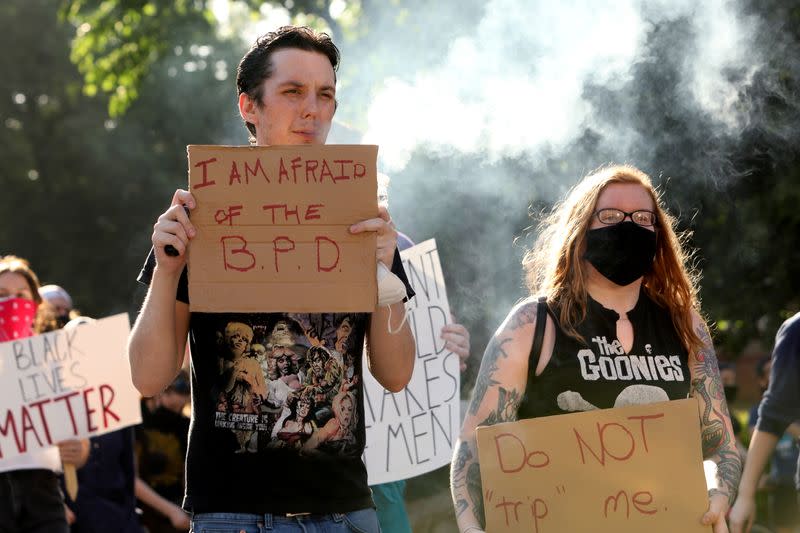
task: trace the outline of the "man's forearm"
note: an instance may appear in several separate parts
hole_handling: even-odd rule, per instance
[[[172,380],[180,368],[178,350],[178,343],[176,339],[176,305],[175,296],[179,277],[160,275],[156,267],[145,301],[133,327],[128,345],[128,350],[134,386],[145,396],[152,396],[163,390]]]
[[[393,332],[403,320],[406,311],[403,302],[391,304],[391,323],[389,322],[390,312],[386,306],[381,306],[373,312],[371,317],[368,338],[368,355],[370,371],[379,383],[388,390],[394,392],[402,390],[408,383],[413,372],[415,353],[415,344],[413,334],[406,320],[399,332],[393,333],[389,331],[390,326]]]

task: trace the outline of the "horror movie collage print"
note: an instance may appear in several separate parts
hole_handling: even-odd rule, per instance
[[[220,322],[216,336],[218,348],[218,375],[213,392],[216,404],[214,427],[231,430],[238,444],[237,453],[252,453],[271,448],[290,448],[302,453],[329,453],[340,454],[357,453],[360,448],[357,437],[359,368],[367,315],[351,314],[257,314],[234,318]]]

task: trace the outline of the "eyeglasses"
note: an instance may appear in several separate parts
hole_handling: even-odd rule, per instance
[[[613,225],[618,224],[624,221],[626,217],[630,217],[635,224],[645,227],[650,227],[656,225],[656,214],[649,210],[638,210],[631,212],[627,212],[613,208],[605,208],[596,211],[594,214],[601,223],[608,225]]]

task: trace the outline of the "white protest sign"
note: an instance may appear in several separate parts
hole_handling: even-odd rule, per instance
[[[67,330],[61,330],[0,344],[0,460],[13,457],[53,445],[62,440],[98,435],[141,422],[140,395],[133,386],[126,354],[126,344],[130,329],[127,314],[120,314]]]
[[[453,444],[458,435],[460,420],[460,396],[459,357],[444,347],[445,342],[440,337],[442,327],[451,321],[444,280],[435,241],[432,239],[401,252],[406,273],[416,295],[406,306],[410,325],[416,341],[416,361],[411,381],[402,392],[392,393],[384,389],[369,372],[364,360],[364,385],[367,446],[364,455],[370,485],[405,479],[426,473],[449,463],[451,459]]]

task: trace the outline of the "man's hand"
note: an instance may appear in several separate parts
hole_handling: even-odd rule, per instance
[[[159,268],[166,269],[173,272],[180,273],[185,263],[185,253],[190,240],[196,235],[196,229],[191,223],[187,214],[184,210],[184,206],[190,210],[196,208],[196,203],[192,195],[187,191],[179,189],[175,192],[169,209],[160,216],[154,226],[152,240]],[[179,254],[176,256],[170,255],[164,248],[169,245]]]
[[[755,515],[755,503],[754,499],[739,495],[729,514],[730,533],[749,533],[753,523]]]
[[[377,259],[391,270],[395,251],[397,244],[397,232],[394,227],[387,209],[383,206],[379,206],[379,217],[365,220],[350,226],[350,234],[357,234],[369,231],[375,232],[377,236],[377,248],[376,253]]]
[[[456,322],[456,318],[451,315],[452,323],[445,325],[442,329],[439,337],[446,341],[445,348],[456,354],[459,358],[461,372],[465,372],[467,365],[467,361],[470,354],[470,336],[468,330],[461,324]]]

